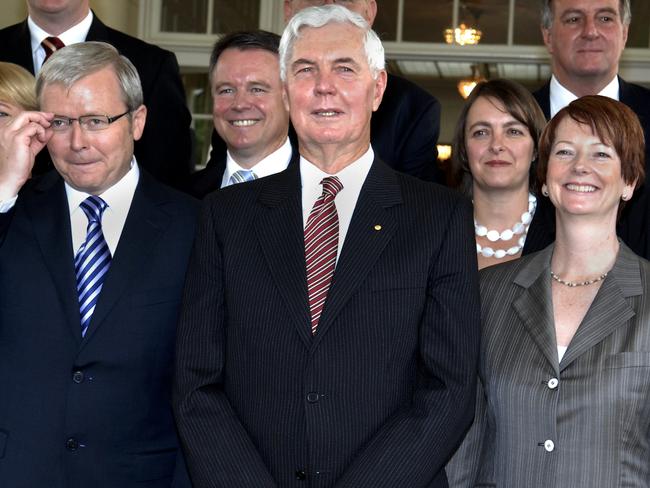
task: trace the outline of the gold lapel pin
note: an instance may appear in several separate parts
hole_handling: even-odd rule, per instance
[[[378,224],[377,223],[374,227],[375,232],[376,231],[380,231],[382,228],[382,226]]]

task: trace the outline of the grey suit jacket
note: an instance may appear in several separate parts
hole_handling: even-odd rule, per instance
[[[581,487],[650,487],[650,305],[646,291],[650,274],[650,264],[622,244],[615,265],[603,283],[561,362],[558,362],[551,297],[550,261],[554,246],[513,262],[487,269],[481,274],[482,334],[479,395],[476,420],[462,446],[447,469],[451,487],[493,486],[518,488]]]

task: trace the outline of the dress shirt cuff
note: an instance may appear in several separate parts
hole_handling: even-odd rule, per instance
[[[17,195],[12,198],[5,200],[0,200],[0,213],[6,213],[10,211],[14,206],[17,200],[18,196]]]

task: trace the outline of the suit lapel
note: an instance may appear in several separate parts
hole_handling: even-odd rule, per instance
[[[627,301],[628,297],[641,295],[643,291],[638,259],[628,247],[621,243],[620,251],[613,269],[603,283],[594,300],[571,342],[561,364],[561,369],[565,368],[581,355],[625,324],[636,314]]]
[[[260,191],[259,202],[265,207],[255,223],[256,235],[278,290],[284,301],[295,328],[306,347],[310,347],[312,340],[310,325],[306,276],[300,176],[299,164],[293,160],[286,171],[263,179],[266,183]],[[294,152],[294,159],[299,157]]]
[[[84,342],[87,343],[105,323],[110,312],[117,302],[127,291],[132,278],[140,275],[142,270],[147,268],[152,248],[154,248],[168,226],[170,222],[169,216],[160,206],[166,202],[155,190],[149,175],[141,170],[140,177],[118,245],[105,281]]]
[[[318,327],[313,346],[317,346],[335,321],[338,315],[349,299],[358,289],[396,231],[398,226],[396,219],[388,209],[402,202],[401,191],[396,174],[380,161],[375,160],[361,190],[350,224]]]
[[[619,83],[619,100],[623,103],[631,107],[635,105],[636,100],[633,100],[630,88],[627,82],[625,82],[619,75],[618,79]]]
[[[543,271],[549,269],[553,246],[549,246],[531,259],[516,276],[514,282],[524,288],[520,296],[512,303],[517,314],[535,343],[550,364],[554,367],[555,371],[559,373],[557,345],[553,315],[550,276]]]
[[[74,260],[71,235],[70,216],[63,181],[56,173],[50,172],[36,185],[34,198],[25,199],[25,207],[33,226],[35,234],[46,264],[56,288],[71,333],[77,342],[81,341],[80,319],[74,270]],[[35,298],[39,297],[35,289]]]
[[[86,37],[86,41],[97,41],[108,42],[108,31],[105,25],[98,18],[95,12],[93,10],[93,19],[90,28]]]
[[[11,62],[22,66],[33,74],[34,72],[33,57],[31,47],[31,36],[27,20],[24,21],[16,26],[16,30],[9,39],[8,45],[4,48],[3,52],[7,53],[8,55],[3,61]]]
[[[533,93],[533,95],[545,116],[548,121],[550,118],[550,80],[545,84],[540,89]]]

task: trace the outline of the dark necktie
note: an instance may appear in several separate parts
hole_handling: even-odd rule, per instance
[[[343,186],[337,176],[325,177],[321,182],[323,189],[321,196],[317,199],[309,215],[304,236],[308,294],[311,319],[311,332],[315,334],[334,272],[338,248],[339,228],[339,221],[334,199]]]
[[[87,235],[75,258],[75,269],[81,321],[81,337],[85,336],[101,290],[107,272],[111,261],[111,254],[103,234],[101,224],[102,215],[107,206],[106,202],[97,196],[90,196],[79,205],[88,218]]]
[[[64,44],[58,37],[46,37],[41,43],[41,44],[45,51],[45,57],[43,63],[45,63],[54,52],[66,46]]]

